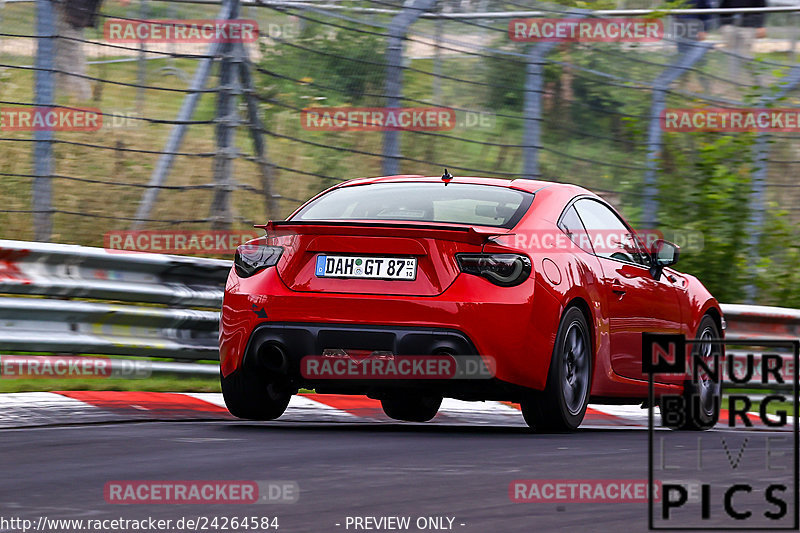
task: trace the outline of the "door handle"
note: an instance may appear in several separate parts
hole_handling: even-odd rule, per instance
[[[620,296],[623,296],[626,292],[625,288],[624,287],[620,281],[615,279],[612,283],[612,289],[611,287],[612,292]]]

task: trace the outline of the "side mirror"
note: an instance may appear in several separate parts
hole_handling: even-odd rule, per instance
[[[659,238],[653,244],[650,252],[651,256],[651,264],[650,273],[656,280],[660,279],[663,268],[677,263],[679,257],[680,249],[677,245]]]

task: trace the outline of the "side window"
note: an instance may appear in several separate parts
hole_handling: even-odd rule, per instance
[[[591,243],[585,228],[573,205],[563,213],[558,227],[566,233],[575,245],[592,255],[594,252],[591,246]]]
[[[633,263],[645,266],[649,266],[648,256],[636,237],[618,215],[607,206],[600,202],[590,199],[581,199],[573,204],[584,224],[595,253],[599,256]]]

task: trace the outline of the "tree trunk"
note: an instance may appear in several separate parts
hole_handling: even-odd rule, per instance
[[[56,79],[56,91],[78,101],[88,101],[92,95],[89,80],[80,76],[86,75],[86,56],[84,50],[84,43],[79,40],[84,39],[84,29],[74,27],[68,22],[66,2],[57,2],[56,6],[57,20],[57,30],[55,67],[57,72]]]

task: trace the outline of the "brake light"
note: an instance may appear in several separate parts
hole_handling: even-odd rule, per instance
[[[282,247],[253,244],[245,244],[237,247],[234,259],[234,265],[237,275],[244,278],[249,277],[261,270],[276,265],[283,251]]]
[[[457,254],[456,258],[461,272],[480,276],[499,286],[508,287],[521,284],[529,277],[532,269],[531,262],[527,256],[518,254]]]

